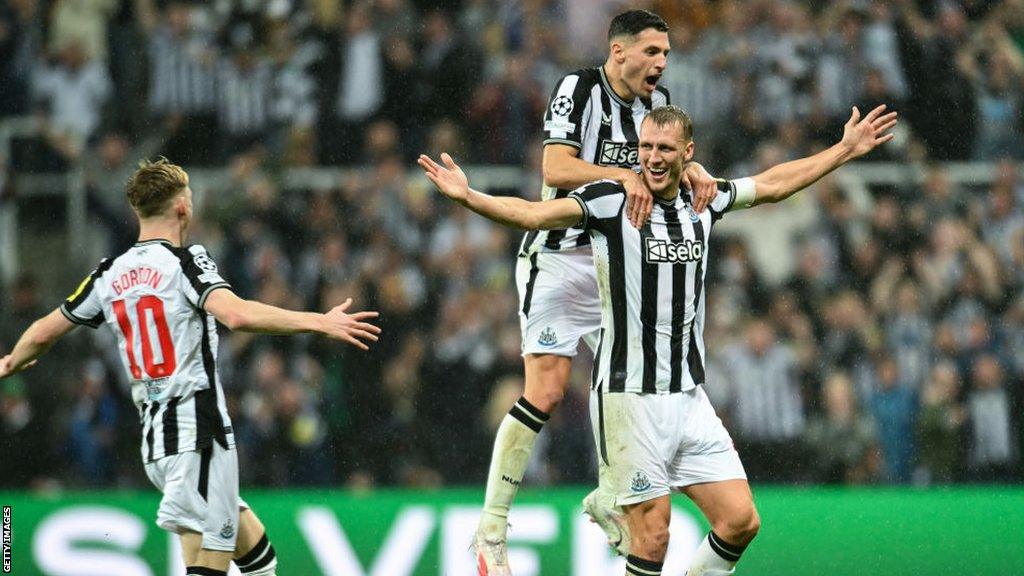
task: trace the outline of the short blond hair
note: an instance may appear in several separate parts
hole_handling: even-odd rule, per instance
[[[654,108],[644,119],[645,122],[650,121],[659,127],[663,127],[667,125],[676,124],[682,128],[682,141],[687,142],[691,141],[693,137],[693,127],[691,119],[685,111],[677,106],[673,105],[667,105]]]
[[[145,160],[140,162],[138,170],[127,180],[127,199],[140,218],[149,218],[160,214],[166,210],[174,197],[182,193],[189,184],[188,175],[181,167],[172,163],[162,156],[153,161]]]

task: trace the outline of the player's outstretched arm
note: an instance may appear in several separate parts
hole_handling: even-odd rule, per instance
[[[753,177],[756,189],[753,205],[776,202],[783,200],[800,190],[808,186],[845,163],[864,155],[878,146],[891,140],[895,136],[889,131],[897,124],[897,112],[883,113],[887,107],[881,104],[861,119],[860,111],[854,106],[850,119],[844,127],[843,137],[840,142],[825,150],[812,156],[777,165]]]
[[[378,313],[369,311],[346,313],[353,300],[349,299],[325,314],[287,310],[256,301],[242,299],[229,289],[218,289],[209,294],[203,308],[231,330],[271,334],[290,334],[312,332],[347,342],[364,350],[368,349],[366,342],[377,342],[381,329],[366,321],[378,317]]]
[[[482,193],[472,189],[464,172],[447,153],[443,153],[441,158],[446,166],[441,166],[424,154],[419,157],[418,162],[427,177],[438,189],[442,194],[475,212],[491,220],[504,225],[529,230],[539,230],[564,229],[578,224],[584,216],[583,209],[577,201],[567,198],[533,202],[514,197],[497,197]]]
[[[19,339],[11,353],[0,359],[0,379],[22,371],[34,365],[39,357],[49,350],[59,339],[75,328],[76,324],[71,322],[57,309],[46,316],[34,322]]]

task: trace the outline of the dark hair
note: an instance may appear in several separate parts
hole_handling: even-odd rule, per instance
[[[687,113],[677,106],[673,105],[667,105],[654,108],[643,120],[653,122],[656,126],[661,127],[672,124],[680,125],[682,131],[682,140],[685,142],[692,140],[693,132],[692,122]]]
[[[647,10],[630,10],[617,15],[612,20],[609,28],[608,37],[609,43],[615,38],[621,36],[636,36],[648,28],[652,28],[660,32],[668,32],[669,28],[666,22],[658,15]]]

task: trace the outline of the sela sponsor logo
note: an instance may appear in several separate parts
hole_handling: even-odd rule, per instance
[[[608,166],[619,166],[628,168],[632,168],[638,164],[638,148],[636,144],[632,143],[605,141],[603,140],[600,145],[600,152],[598,158],[598,164]]]
[[[678,243],[656,238],[645,238],[644,260],[648,263],[663,263],[676,264],[702,260],[704,253],[704,247],[703,243],[688,239]]]
[[[2,572],[5,574],[10,574],[12,570],[11,533],[12,514],[11,507],[6,505],[2,507]]]
[[[631,490],[635,493],[641,493],[651,489],[651,483],[645,472],[638,470],[634,475],[631,482]]]

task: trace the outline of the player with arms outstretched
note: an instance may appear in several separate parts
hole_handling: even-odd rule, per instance
[[[376,341],[381,330],[368,322],[377,312],[346,313],[351,299],[325,314],[290,311],[238,297],[219,273],[217,266],[202,245],[184,246],[193,214],[192,195],[186,171],[164,160],[143,163],[128,181],[127,197],[140,222],[139,242],[124,253],[102,262],[58,309],[30,325],[10,354],[0,359],[0,379],[28,368],[58,340],[81,324],[95,329],[106,323],[116,334],[121,357],[142,423],[141,450],[147,476],[163,494],[157,517],[157,525],[180,536],[188,576],[225,576],[232,560],[246,576],[273,576],[276,572],[277,556],[258,518],[239,496],[238,467],[234,436],[217,367],[217,320],[233,330],[278,334],[316,332],[367,350],[366,341]]]
[[[525,379],[524,394],[512,407],[497,430],[488,476],[485,499],[474,543],[480,576],[502,576],[510,574],[507,561],[506,538],[508,514],[539,432],[563,398],[569,385],[572,361],[581,338],[594,347],[600,325],[600,305],[589,236],[575,229],[531,231],[523,239],[516,270]],[[665,70],[669,48],[668,27],[662,18],[647,10],[630,10],[614,17],[608,31],[609,53],[603,66],[581,69],[563,77],[553,89],[544,118],[543,200],[566,198],[573,189],[594,180],[609,179],[622,184],[628,197],[627,212],[634,225],[640,226],[649,216],[654,200],[638,172],[637,137],[641,120],[654,107],[669,104],[669,93],[657,84]],[[687,168],[685,180],[699,191],[695,203],[699,212],[716,193],[714,180],[697,164]],[[595,493],[588,496],[584,506],[591,516],[600,518]]]
[[[626,574],[638,576],[660,576],[667,550],[671,491],[683,491],[708,518],[712,529],[699,547],[688,572],[689,576],[729,575],[761,524],[742,465],[730,437],[701,387],[705,382],[704,360],[705,276],[709,260],[708,239],[715,223],[728,212],[786,198],[843,164],[893,138],[887,132],[896,122],[896,113],[885,114],[882,105],[861,119],[856,107],[839,143],[811,157],[781,164],[753,177],[719,183],[720,192],[703,214],[694,210],[692,196],[680,188],[683,166],[694,154],[691,119],[678,107],[666,106],[652,110],[640,127],[639,152],[643,178],[656,199],[650,220],[639,229],[631,225],[626,209],[627,192],[620,182],[603,180],[585,185],[565,198],[542,202],[486,195],[471,189],[464,174],[447,154],[442,155],[443,167],[424,155],[418,161],[429,179],[448,197],[498,223],[531,230],[576,227],[591,237],[600,293],[602,322],[592,381],[591,420],[598,452],[600,484],[627,513],[624,524],[602,523],[610,538],[627,557]]]

